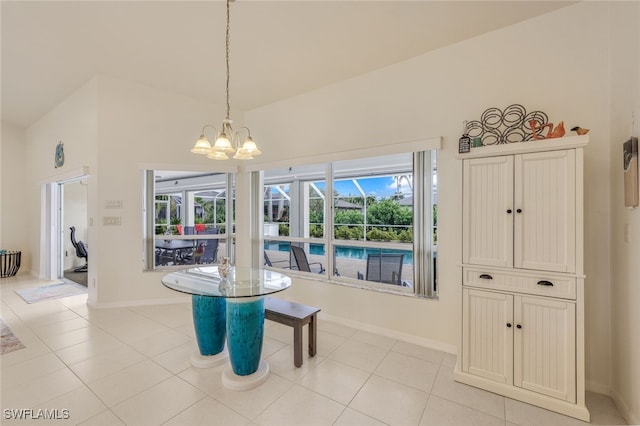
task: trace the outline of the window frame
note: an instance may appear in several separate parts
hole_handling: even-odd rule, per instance
[[[441,138],[431,138],[425,140],[403,143],[381,147],[343,152],[338,155],[328,155],[288,161],[286,165],[305,166],[316,166],[326,163],[324,178],[326,183],[325,194],[333,194],[334,175],[332,163],[344,160],[354,160],[391,154],[413,153],[414,158],[412,170],[414,186],[413,225],[414,236],[412,249],[414,268],[420,268],[419,277],[429,276],[429,280],[414,279],[415,285],[411,288],[360,280],[334,275],[335,267],[332,254],[336,246],[343,246],[400,249],[406,250],[406,246],[397,246],[393,243],[381,243],[358,240],[354,241],[336,239],[334,233],[334,196],[325,201],[324,216],[324,238],[302,237],[275,237],[263,235],[262,220],[254,231],[259,242],[260,251],[264,250],[264,241],[275,241],[305,244],[322,243],[325,248],[325,274],[306,273],[293,270],[286,272],[295,275],[300,275],[307,279],[315,279],[390,293],[431,298],[437,298],[438,293],[434,257],[437,252],[432,236],[437,234],[437,229],[432,220],[434,200],[437,194],[437,165],[435,174],[432,165],[437,163],[437,151],[441,146]],[[247,167],[248,171],[258,173],[258,177],[254,181],[259,182],[257,190],[262,195],[264,188],[264,171],[284,167],[283,162],[271,162],[257,166]],[[263,265],[263,257],[261,252],[253,261],[255,266]],[[415,177],[417,168],[422,168],[420,179]],[[432,152],[435,159],[429,156],[425,159],[425,152]],[[262,212],[264,202],[261,198],[259,204]],[[424,194],[416,200],[416,194]],[[428,252],[428,256],[418,254]]]

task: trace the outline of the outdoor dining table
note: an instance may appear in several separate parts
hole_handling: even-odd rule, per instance
[[[171,239],[173,240],[160,239],[156,239],[154,243],[155,248],[163,251],[168,253],[168,256],[172,258],[174,264],[178,264],[179,258],[183,251],[187,251],[192,252],[195,248],[195,240]]]
[[[176,291],[192,295],[192,311],[198,351],[191,359],[192,365],[205,368],[220,365],[230,361],[230,365],[223,371],[222,382],[225,387],[235,390],[245,390],[254,388],[265,382],[269,376],[269,366],[266,360],[261,360],[265,317],[264,296],[285,290],[291,286],[291,278],[276,271],[245,267],[231,267],[227,277],[221,276],[217,266],[203,266],[176,271],[164,276],[161,281],[163,285]]]

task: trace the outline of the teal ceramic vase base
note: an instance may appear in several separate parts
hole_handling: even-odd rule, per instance
[[[192,311],[195,333],[200,355],[204,357],[214,356],[223,352],[225,346],[226,328],[226,304],[225,299],[219,298],[196,295],[192,295]]]
[[[190,361],[192,366],[198,368],[211,368],[225,364],[228,362],[228,353],[225,347],[222,352],[217,354],[208,356],[200,354],[200,350],[196,348],[192,354]]]
[[[264,328],[264,296],[227,299],[226,304],[227,323],[226,324],[227,346],[232,369],[237,376],[247,376],[255,373],[259,368],[262,349]]]
[[[252,374],[241,376],[235,374],[231,366],[226,367],[222,374],[222,383],[225,388],[236,391],[244,391],[256,388],[262,384],[268,379],[270,372],[269,364],[263,359],[259,364],[258,369]]]

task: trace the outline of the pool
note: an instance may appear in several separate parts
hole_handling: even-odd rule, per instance
[[[379,254],[380,252],[384,254],[404,254],[403,264],[408,265],[413,265],[413,252],[409,250],[379,249],[335,246],[336,254],[337,258],[343,258],[359,260],[366,260],[369,254]],[[264,249],[267,250],[289,252],[290,243],[274,242],[264,242]],[[309,246],[309,254],[316,255],[325,256],[325,251],[324,244],[311,243]]]

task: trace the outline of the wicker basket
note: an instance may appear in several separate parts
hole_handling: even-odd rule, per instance
[[[15,276],[18,271],[20,267],[21,261],[21,251],[2,251],[0,254],[0,278]]]

